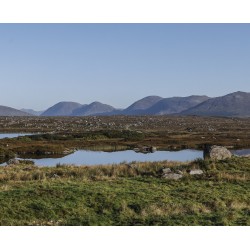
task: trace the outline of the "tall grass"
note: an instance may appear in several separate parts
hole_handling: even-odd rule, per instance
[[[29,164],[14,165],[0,168],[0,225],[250,225],[250,180],[250,159],[235,157],[229,160],[215,162],[199,160],[184,163],[163,161],[159,162],[136,162],[99,166],[71,166],[59,164],[55,167],[44,167],[40,168]],[[162,178],[162,169],[168,167],[174,172],[182,171],[185,176],[177,181]],[[190,176],[187,171],[194,168],[203,170],[205,174],[198,176]]]

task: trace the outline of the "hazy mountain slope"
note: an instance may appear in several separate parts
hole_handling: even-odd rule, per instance
[[[40,115],[45,116],[77,116],[100,115],[165,115],[170,114],[210,116],[233,116],[250,117],[250,93],[242,92],[238,91],[224,96],[214,98],[210,98],[206,96],[202,96],[194,95],[186,97],[178,97],[164,98],[157,96],[149,96],[141,99],[135,102],[127,108],[123,110],[115,108],[109,105],[98,102],[94,102],[88,105],[84,105],[74,102],[60,102],[49,108]],[[4,106],[0,106],[0,116],[28,116],[31,114],[39,114],[38,111],[23,109],[25,112]]]
[[[128,115],[132,115],[143,114],[145,110],[151,107],[158,102],[164,98],[157,96],[148,96],[146,97],[141,99],[135,102],[127,108],[122,111],[121,114]]]
[[[9,107],[5,106],[1,106],[0,104],[0,116],[32,116],[32,115],[22,111]]]
[[[41,115],[44,111],[36,111],[32,109],[22,109],[20,110],[29,114],[31,114],[37,116]]]
[[[180,114],[189,115],[212,116],[239,116],[243,117],[246,116],[250,116],[250,93],[243,92],[237,91],[239,92],[232,93],[224,96],[213,98],[204,102],[197,106],[189,109]]]
[[[80,104],[75,102],[60,102],[49,108],[44,112],[40,115],[43,116],[68,116],[72,115],[72,112],[76,109],[83,106],[83,105]]]
[[[115,108],[109,105],[98,102],[94,102],[88,105],[83,106],[74,110],[72,114],[72,116],[88,116],[97,114],[101,114],[105,113],[106,114],[108,113],[116,110]]]
[[[177,113],[181,112],[197,105],[209,99],[209,97],[205,96],[200,96],[192,95],[194,96],[183,97],[179,97],[165,98],[161,100],[151,107],[149,109],[145,110],[145,114],[160,115],[170,114]]]

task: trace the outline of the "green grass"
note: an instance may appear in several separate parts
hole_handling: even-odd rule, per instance
[[[190,163],[171,163],[167,162],[145,163],[133,163],[130,167],[126,164],[91,167],[58,166],[54,168],[38,168],[34,166],[24,165],[0,168],[0,225],[250,225],[250,159],[244,158],[234,158],[226,161],[212,162],[200,160]],[[161,169],[168,166],[174,171],[180,170],[184,171],[196,167],[202,168],[205,173],[201,176],[190,176],[186,174],[179,181],[161,179]]]

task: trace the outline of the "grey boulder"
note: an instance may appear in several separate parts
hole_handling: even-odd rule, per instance
[[[177,180],[183,177],[183,175],[181,174],[171,173],[167,173],[163,175],[163,178],[173,180]]]
[[[227,148],[220,146],[212,145],[214,146],[206,146],[204,150],[204,159],[221,160],[228,159],[226,158],[231,158],[232,154]]]
[[[192,169],[194,170],[190,170],[189,174],[192,175],[199,175],[203,174],[203,171],[199,169]]]

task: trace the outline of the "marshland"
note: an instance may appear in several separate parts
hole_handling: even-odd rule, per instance
[[[250,118],[232,118],[156,116],[125,117],[121,116],[108,117],[0,117],[0,133],[26,133],[17,137],[0,139],[0,152],[2,163],[17,157],[23,160],[0,167],[0,225],[154,225],[250,225],[250,181],[250,158],[234,156],[229,159],[222,160],[196,159],[189,161],[172,161],[168,159],[157,161],[129,161],[112,164],[87,165],[83,163],[76,166],[72,164],[56,164],[52,167],[38,166],[31,160],[35,158],[56,157],[68,155],[73,152],[86,149],[90,150],[111,152],[152,146],[160,150],[174,150],[189,149],[202,150],[205,144],[220,145],[231,149],[250,149]],[[179,180],[163,178],[166,170],[176,175],[182,175]],[[200,170],[203,174],[191,175],[191,170]]]

